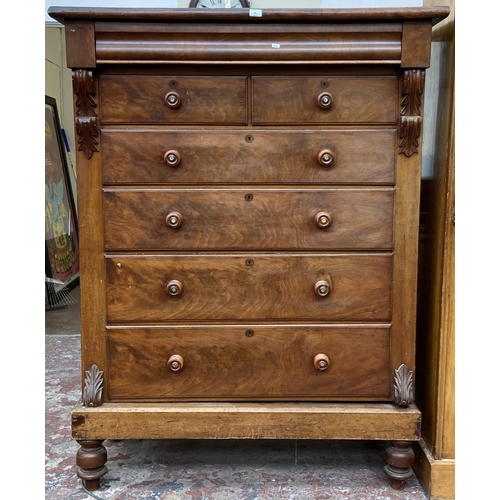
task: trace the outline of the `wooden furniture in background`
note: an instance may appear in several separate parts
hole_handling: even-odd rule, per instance
[[[88,489],[97,489],[106,469],[105,439],[233,438],[304,439],[373,439],[389,441],[385,470],[396,489],[412,474],[413,452],[410,444],[420,439],[421,412],[414,403],[415,348],[422,112],[425,69],[429,64],[432,25],[448,15],[448,8],[227,11],[50,8],[48,14],[65,24],[69,65],[73,70],[81,235],[82,375],[83,403],[72,412],[72,436],[82,445],[77,456],[78,474]]]
[[[417,330],[417,368],[416,401],[422,412],[422,437],[415,449],[416,458],[414,467],[417,475],[432,499],[450,500],[455,498],[455,243],[455,147],[454,132],[455,44],[454,1],[446,1],[450,8],[450,15],[433,30],[434,51],[433,77],[436,81],[433,87],[437,89],[437,121],[433,133],[436,137],[434,149],[428,153],[432,159],[431,175],[423,180],[421,204],[421,235],[419,277],[419,292]],[[436,4],[435,0],[425,0],[427,5]]]

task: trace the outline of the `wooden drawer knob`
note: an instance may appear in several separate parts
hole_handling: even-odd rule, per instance
[[[175,372],[179,371],[183,368],[184,362],[183,357],[180,355],[175,354],[171,356],[170,357],[167,363],[167,364],[170,369],[171,370]]]
[[[323,280],[319,280],[314,286],[314,290],[317,295],[321,297],[325,297],[329,294],[330,290],[330,285],[327,281]]]
[[[166,222],[168,226],[175,229],[180,227],[182,223],[183,219],[181,214],[178,212],[173,211],[175,212],[170,212],[166,217]]]
[[[333,151],[332,151],[328,149],[324,149],[319,152],[317,156],[318,161],[321,165],[326,167],[330,166],[334,163],[335,159],[335,155],[334,155]]]
[[[321,229],[328,228],[331,224],[331,218],[329,214],[325,212],[318,212],[315,216],[315,221],[318,226],[318,227],[323,228]]]
[[[180,162],[181,161],[181,157],[179,152],[175,150],[168,150],[164,155],[164,162],[168,165],[174,167],[172,166],[177,166]]]
[[[177,92],[170,92],[165,95],[165,102],[168,107],[173,109],[178,108],[181,104],[181,98]]]
[[[182,285],[180,281],[176,280],[173,280],[169,281],[166,287],[169,294],[170,295],[176,297],[174,296],[179,296],[182,292]]]
[[[332,95],[328,92],[323,92],[318,96],[317,101],[318,106],[324,109],[327,109],[331,107],[333,103],[333,99]]]
[[[320,371],[324,371],[329,367],[330,363],[329,357],[325,354],[320,353],[315,356],[313,361],[314,365],[315,368]]]

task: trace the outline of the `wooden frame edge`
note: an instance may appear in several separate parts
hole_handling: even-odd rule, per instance
[[[414,446],[415,460],[413,466],[414,472],[431,500],[455,500],[455,459],[447,459],[441,460],[435,459],[422,437]]]

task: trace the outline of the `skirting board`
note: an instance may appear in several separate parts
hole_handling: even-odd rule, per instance
[[[455,500],[455,460],[448,459],[444,460],[435,460],[424,439],[422,438],[414,445],[415,459],[413,468],[419,480],[429,496],[431,500]]]

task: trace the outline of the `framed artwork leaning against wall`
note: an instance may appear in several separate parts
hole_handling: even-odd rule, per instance
[[[71,187],[68,167],[63,144],[63,138],[55,99],[45,95],[45,256],[46,277],[63,282],[55,286],[55,291],[73,289],[79,282],[79,251],[76,209]]]

